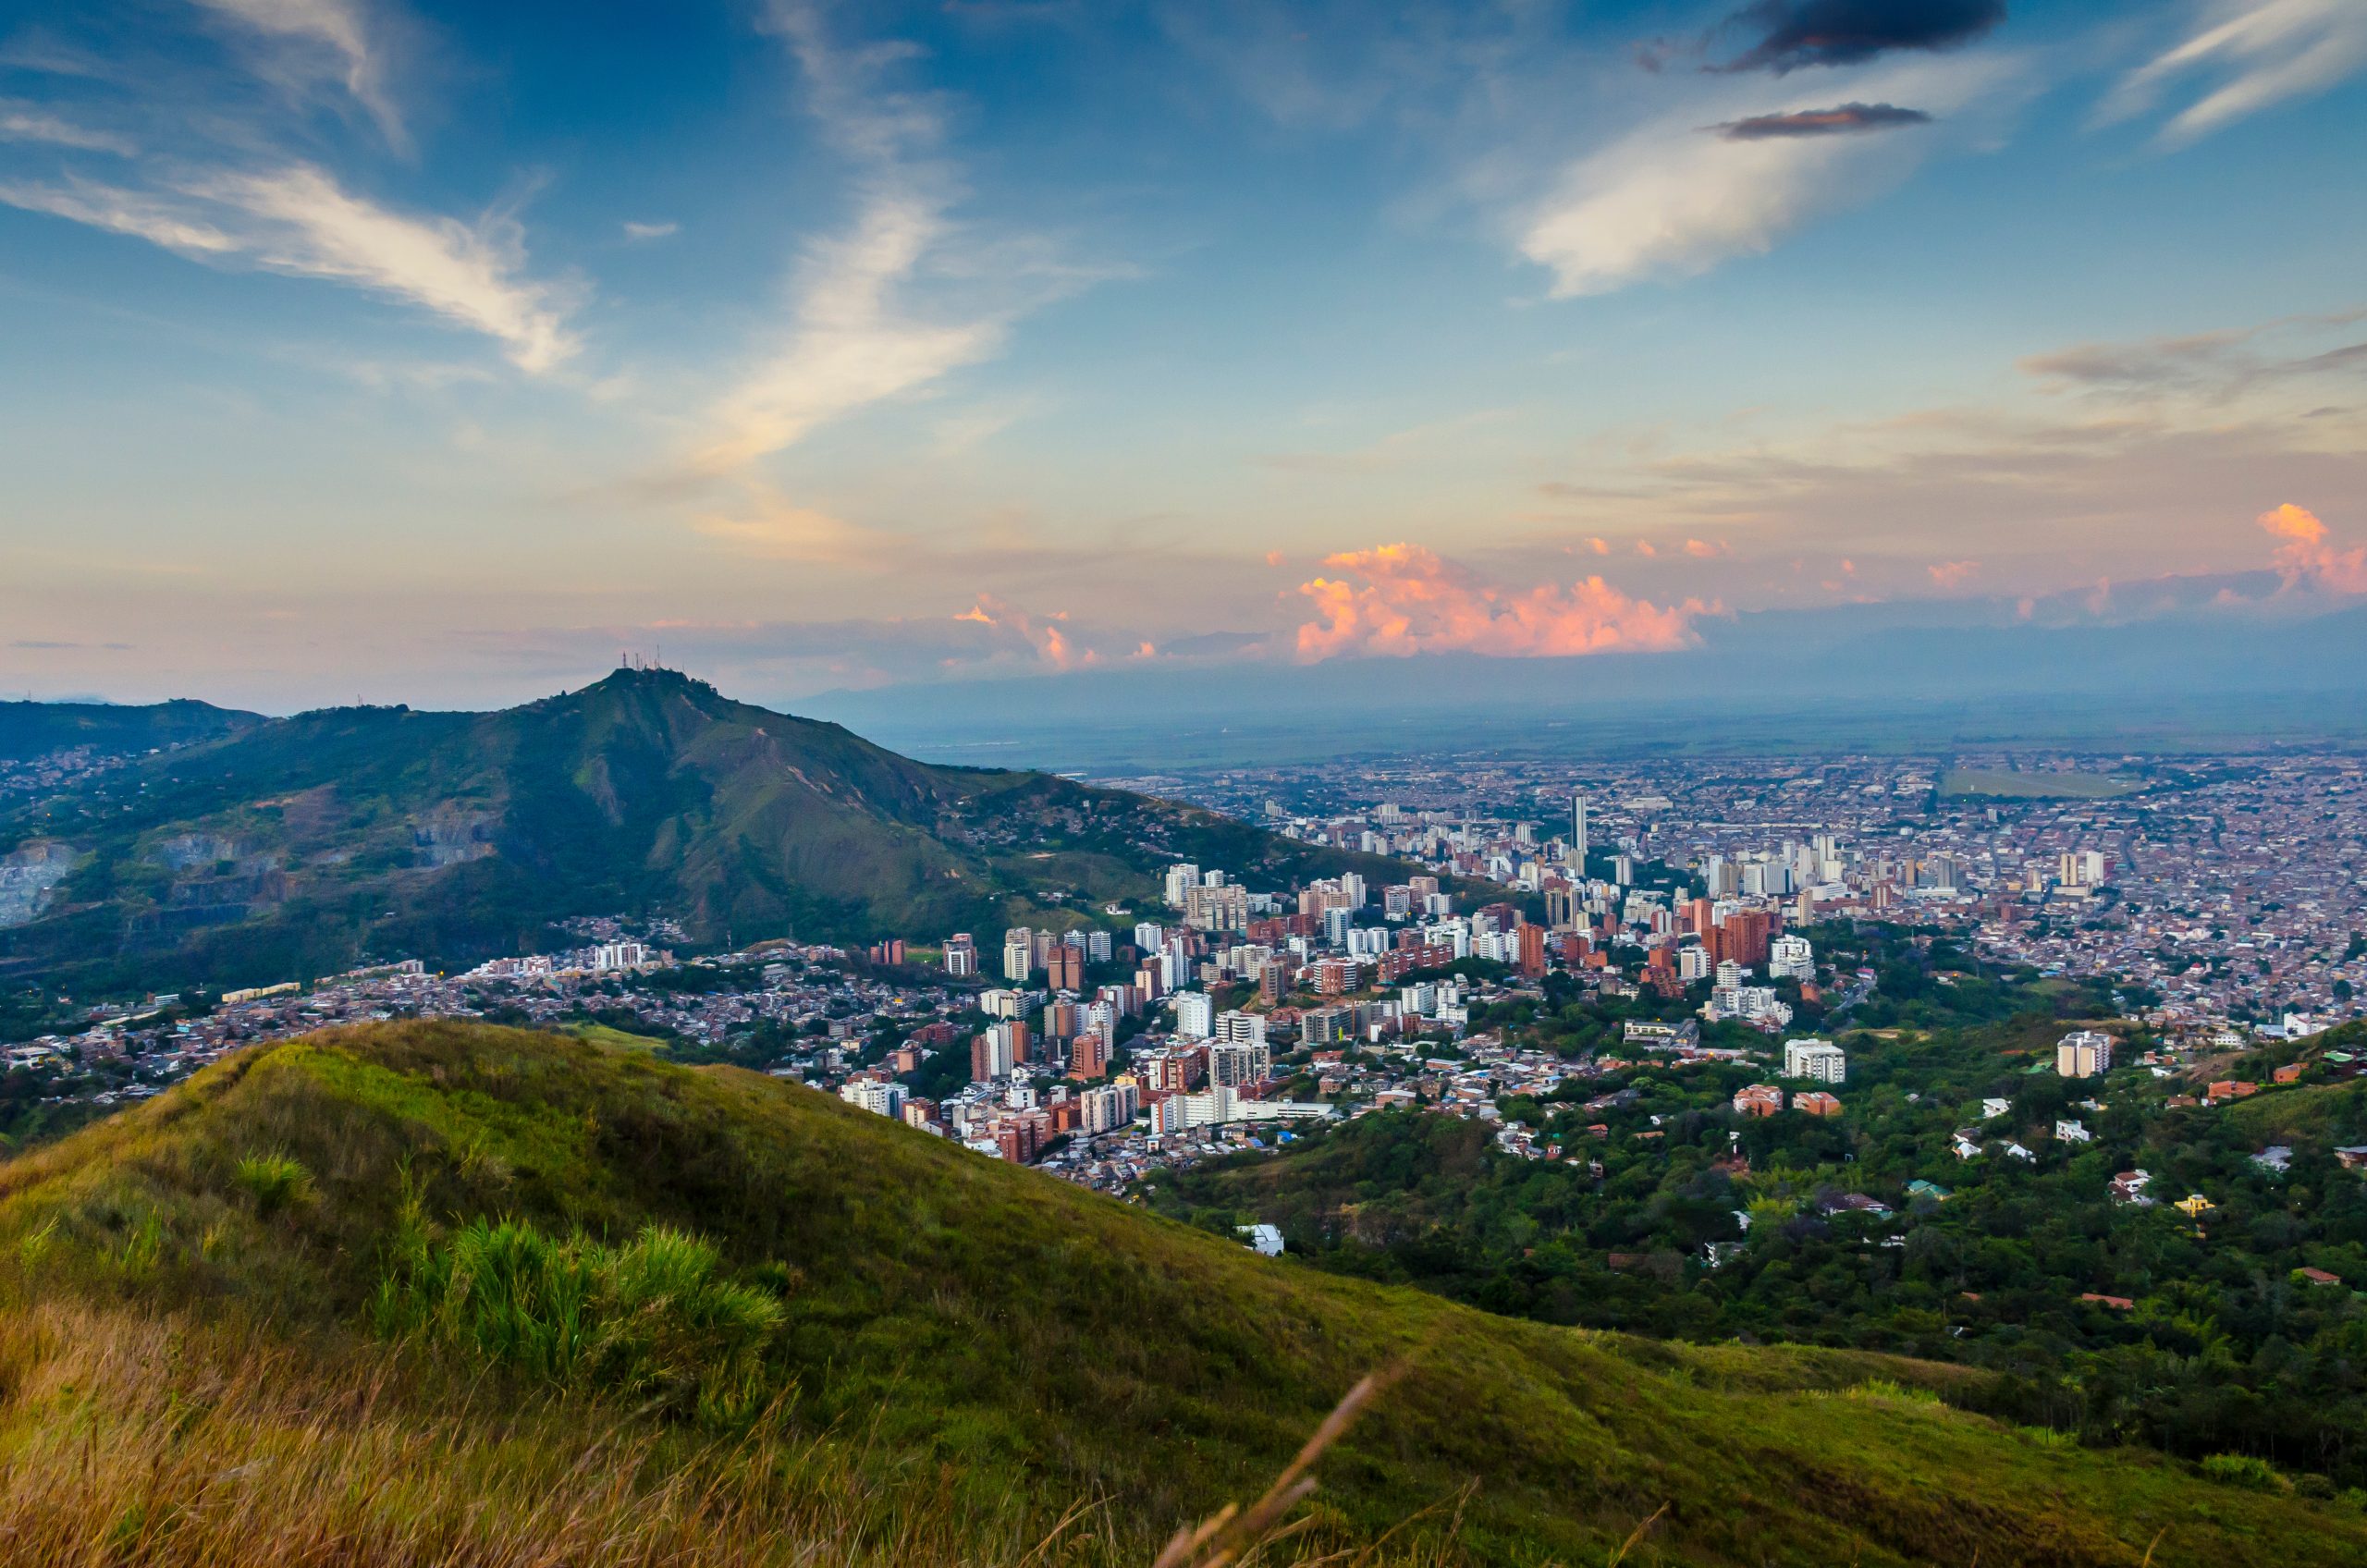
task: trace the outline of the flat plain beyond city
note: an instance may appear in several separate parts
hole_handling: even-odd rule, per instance
[[[1546,0],[1518,5],[877,0],[496,8],[448,0],[20,0],[0,20],[0,1568],[2198,1568],[2367,1562],[2367,6],[2359,0]]]

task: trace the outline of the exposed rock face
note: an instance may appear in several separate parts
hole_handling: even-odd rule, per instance
[[[42,913],[48,904],[53,888],[71,872],[77,857],[69,846],[53,841],[37,841],[23,846],[0,860],[0,928],[27,924]]]

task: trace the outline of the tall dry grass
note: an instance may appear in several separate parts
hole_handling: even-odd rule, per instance
[[[796,1435],[767,1414],[729,1439],[714,1439],[566,1396],[520,1396],[511,1380],[460,1386],[405,1351],[366,1344],[314,1346],[124,1310],[49,1302],[0,1313],[0,1563],[60,1568],[1137,1568],[1154,1556],[1165,1523],[1130,1518],[1121,1500],[1084,1501],[1055,1520],[1016,1495],[985,1505],[961,1495],[956,1467],[890,1464],[855,1434]],[[1188,1562],[1437,1564],[1437,1541],[1404,1552],[1285,1518],[1311,1488],[1306,1471],[1369,1391],[1361,1389],[1264,1501],[1211,1535],[1230,1554],[1194,1553]]]
[[[859,1442],[792,1438],[762,1423],[730,1442],[702,1441],[581,1402],[525,1400],[492,1384],[424,1402],[405,1387],[412,1368],[401,1354],[230,1345],[202,1328],[76,1306],[45,1304],[0,1317],[0,1562],[76,1568],[133,1564],[196,1568],[639,1568],[823,1563],[862,1565],[1118,1561],[1118,1542],[1074,1525],[1047,1546],[1041,1524],[1015,1506],[1000,1517],[958,1507],[941,1477],[869,1468]]]

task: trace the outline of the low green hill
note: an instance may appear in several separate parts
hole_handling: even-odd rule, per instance
[[[1151,894],[1155,867],[1183,858],[1270,880],[1358,868],[1379,882],[1409,873],[1396,863],[1306,846],[1198,810],[1033,773],[932,766],[895,754],[837,727],[740,704],[678,672],[629,668],[582,690],[497,713],[428,713],[393,706],[318,710],[160,756],[0,818],[0,855],[33,843],[63,847],[75,867],[31,922],[0,933],[0,979],[47,981],[81,990],[266,983],[333,973],[364,961],[416,957],[445,966],[550,946],[553,923],[583,915],[669,916],[703,943],[778,936],[832,941],[1073,921],[1073,912]]]
[[[769,1079],[549,1035],[436,1023],[333,1032],[245,1052],[117,1119],[0,1168],[0,1560],[166,1562],[1145,1562],[1175,1526],[1262,1487],[1359,1376],[1406,1368],[1324,1464],[1305,1550],[1377,1549],[1358,1562],[1604,1562],[1647,1521],[1627,1563],[2334,1564],[2367,1556],[2367,1517],[2143,1453],[2090,1452],[1977,1415],[1984,1385],[1970,1372],[1851,1353],[1666,1345],[1493,1317],[1422,1294],[1317,1274]]]
[[[122,755],[212,740],[265,724],[264,716],[184,699],[148,704],[22,701],[0,701],[0,763],[27,761],[54,753],[85,748],[100,755]]]

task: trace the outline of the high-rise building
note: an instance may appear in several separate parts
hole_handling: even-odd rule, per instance
[[[973,937],[968,933],[956,933],[947,939],[944,962],[947,974],[954,977],[970,977],[977,974],[977,955]]]
[[[1024,983],[1033,974],[1035,967],[1034,933],[1029,927],[1019,926],[1007,929],[1004,940],[1002,968],[1004,978],[1016,983]]]
[[[1583,875],[1588,851],[1588,800],[1583,790],[1575,793],[1573,802],[1573,833],[1571,841],[1572,862]]]
[[[1078,1035],[1071,1049],[1069,1076],[1081,1080],[1098,1079],[1107,1072],[1111,1053],[1108,1038],[1097,1028]]]
[[[973,1038],[971,1056],[971,1074],[973,1082],[987,1083],[1008,1075],[1013,1066],[1008,1035],[1001,1032],[1001,1026],[995,1026]]]
[[[1728,914],[1721,924],[1722,938],[1720,946],[1720,956],[1751,969],[1764,968],[1769,959],[1771,916],[1766,912],[1758,910],[1740,910]]]
[[[1235,1010],[1229,1010],[1217,1015],[1214,1021],[1212,1034],[1217,1041],[1231,1044],[1265,1045],[1267,1041],[1268,1021],[1265,1015]]]
[[[2102,1032],[2082,1030],[2067,1035],[2057,1043],[2056,1068],[2059,1075],[2067,1078],[2084,1078],[2099,1076],[2108,1072],[2112,1065],[2113,1037]]]
[[[1235,1044],[1215,1043],[1208,1047],[1208,1081],[1213,1084],[1233,1088],[1245,1087],[1263,1083],[1270,1074],[1270,1048],[1261,1044]]]
[[[995,1042],[995,1060],[1002,1063],[1001,1070],[1004,1074],[1030,1060],[1032,1035],[1028,1023],[1022,1019],[1012,1019],[990,1024],[986,1035]]]
[[[1107,1086],[1088,1089],[1080,1096],[1081,1129],[1087,1136],[1099,1135],[1122,1129],[1131,1123],[1138,1108],[1136,1086],[1129,1080]]]
[[[1085,953],[1082,949],[1063,942],[1052,948],[1048,956],[1047,964],[1050,986],[1055,990],[1079,991],[1084,988]]]
[[[1209,1037],[1213,1032],[1214,1009],[1211,1000],[1204,992],[1181,992],[1175,998],[1176,1032],[1186,1038],[1202,1039]]]

